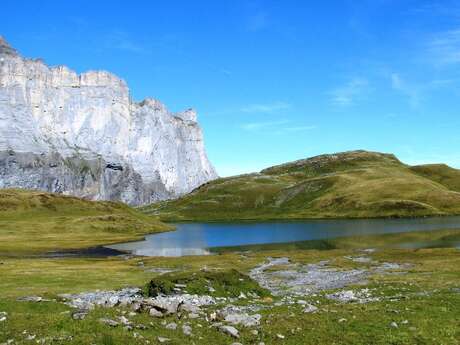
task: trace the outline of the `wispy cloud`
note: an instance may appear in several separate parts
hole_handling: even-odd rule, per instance
[[[331,101],[335,106],[344,107],[351,106],[355,104],[357,100],[361,99],[364,95],[368,93],[370,89],[368,80],[363,78],[352,78],[349,82],[342,86],[336,89],[331,92],[332,97]]]
[[[391,77],[391,85],[393,89],[399,92],[408,97],[409,103],[412,108],[417,108],[420,104],[420,88],[417,84],[410,83],[405,80],[397,73],[392,73],[390,79]]]
[[[287,133],[308,131],[318,128],[314,125],[294,125],[288,120],[282,119],[284,120],[273,121],[257,122],[247,123],[242,125],[241,128],[246,131],[261,131],[261,130],[275,134],[283,134]]]
[[[289,121],[287,120],[279,120],[277,121],[256,122],[255,122],[243,124],[241,128],[247,131],[254,131],[262,129],[271,128],[273,128],[277,126],[282,125],[289,123]]]
[[[130,37],[126,32],[120,31],[113,31],[106,35],[105,40],[105,47],[112,49],[121,50],[133,53],[142,53],[146,52],[146,48]]]
[[[419,6],[411,7],[408,11],[409,14],[415,15],[419,17],[421,15],[437,16],[452,17],[456,18],[460,17],[460,6],[457,0],[452,0],[448,1],[444,0],[442,1],[431,1],[427,3],[420,4]]]
[[[436,79],[421,81],[415,81],[404,78],[398,73],[391,73],[389,76],[392,89],[398,92],[407,98],[409,104],[411,108],[415,109],[419,108],[424,99],[426,98],[435,91],[448,88],[452,88],[452,85],[459,82],[456,78]]]
[[[439,66],[446,65],[456,64],[460,63],[460,28],[455,29],[437,33],[428,41],[428,49],[431,56],[433,60],[434,64]]]
[[[272,113],[283,110],[287,110],[287,109],[291,108],[291,104],[285,102],[279,101],[276,102],[264,104],[253,104],[247,105],[241,108],[240,111],[246,113]]]
[[[317,126],[313,125],[309,125],[311,126],[300,126],[286,127],[282,128],[283,131],[288,132],[296,132],[307,131],[312,130],[317,128]]]

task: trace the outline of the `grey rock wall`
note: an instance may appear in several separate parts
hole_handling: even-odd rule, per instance
[[[65,66],[49,67],[42,61],[23,58],[0,36],[0,188],[14,187],[29,188],[74,195],[97,200],[119,200],[135,206],[179,196],[216,177],[216,173],[206,155],[202,132],[197,122],[196,112],[191,109],[177,113],[170,113],[163,104],[156,100],[148,99],[138,103],[132,101],[126,83],[114,75],[104,71],[91,71],[79,75]]]

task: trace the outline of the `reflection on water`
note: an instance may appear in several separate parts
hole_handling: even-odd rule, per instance
[[[393,233],[402,232],[456,228],[460,228],[460,217],[442,217],[438,218],[384,219],[336,220],[312,220],[297,222],[232,223],[189,223],[177,224],[177,231],[148,235],[145,240],[108,246],[110,248],[131,252],[138,255],[155,256],[207,255],[212,247],[291,242],[373,234]]]

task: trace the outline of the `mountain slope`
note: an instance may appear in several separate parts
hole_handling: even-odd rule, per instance
[[[392,217],[460,214],[460,193],[454,188],[460,181],[452,171],[458,173],[455,169],[430,169],[428,173],[421,168],[412,168],[400,162],[394,155],[363,151],[352,151],[329,155],[324,155],[276,166],[263,170],[259,173],[219,179],[203,185],[191,193],[177,200],[161,202],[141,208],[143,212],[158,215],[163,220],[210,220],[291,219],[334,217]],[[449,179],[443,177],[447,170]]]
[[[111,200],[122,201],[131,205],[141,205],[182,195],[217,176],[206,155],[202,132],[197,120],[197,113],[191,109],[175,113],[171,112],[158,100],[148,98],[141,102],[132,101],[130,89],[124,81],[111,73],[103,71],[91,71],[79,74],[64,66],[49,67],[42,60],[28,59],[21,56],[0,35],[0,188],[21,188],[68,194],[95,200]]]
[[[429,164],[425,165],[414,166],[410,169],[420,175],[435,181],[443,185],[449,189],[455,191],[460,192],[460,170],[452,168],[444,164]]]
[[[0,190],[0,256],[5,254],[12,255],[39,253],[55,250],[83,248],[98,245],[138,239],[149,233],[170,230],[171,227],[160,222],[155,218],[144,214],[124,204],[117,202],[100,202],[84,200],[79,198],[41,192],[10,189]]]

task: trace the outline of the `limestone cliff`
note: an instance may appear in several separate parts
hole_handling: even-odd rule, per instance
[[[216,173],[206,156],[201,129],[198,125],[195,111],[191,109],[178,113],[171,113],[157,100],[147,99],[137,104],[131,100],[129,90],[125,82],[114,75],[103,71],[91,71],[79,75],[65,66],[49,67],[42,61],[23,58],[0,35],[0,188],[15,187],[37,189],[74,195],[99,200],[119,200],[132,205],[138,205],[179,196],[216,177]]]

